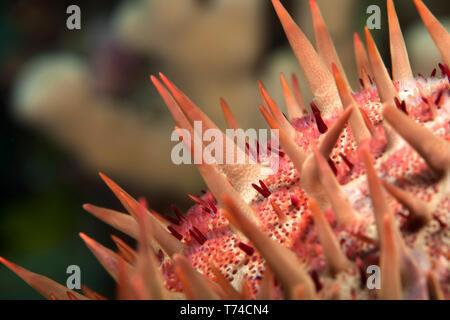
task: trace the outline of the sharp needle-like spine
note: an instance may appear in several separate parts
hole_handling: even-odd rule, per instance
[[[188,299],[209,300],[216,300],[220,298],[214,291],[208,283],[205,277],[196,270],[191,264],[185,256],[177,254],[173,256],[176,266],[176,273],[182,285]]]
[[[88,298],[83,295],[60,284],[44,276],[34,273],[11,262],[0,256],[0,262],[16,274],[35,290],[48,299],[56,300],[69,300],[68,292],[79,300],[87,300]]]
[[[124,241],[117,237],[113,235],[111,235],[112,240],[113,240],[117,247],[119,251],[119,255],[127,262],[133,265],[136,258],[136,251],[126,244]]]
[[[308,109],[305,103],[300,87],[297,77],[295,74],[296,73],[292,73],[291,77],[293,92],[296,99],[298,105],[301,109],[301,111],[304,116],[308,115]]]
[[[357,143],[371,138],[371,134],[366,125],[360,110],[356,107],[349,119],[349,125],[350,123],[352,133]],[[350,87],[347,84],[341,73],[338,69],[336,65],[333,64],[332,67],[333,72],[336,83],[342,103],[345,109],[351,106],[356,106],[355,98],[354,100]]]
[[[162,274],[159,269],[157,259],[155,254],[150,245],[148,244],[152,242],[152,234],[154,233],[147,217],[147,213],[143,207],[137,210],[137,219],[139,226],[139,242],[138,253],[136,259],[136,268],[144,283],[144,286],[150,298],[154,300],[167,299],[166,291]]]
[[[190,128],[191,124],[182,110],[171,94],[167,90],[159,81],[157,78],[152,75],[151,80],[157,89],[160,95],[164,101],[177,125],[183,128]]]
[[[215,278],[215,280],[219,285],[222,289],[225,294],[225,295],[224,299],[229,300],[238,300],[241,298],[239,293],[231,284],[228,280],[222,273],[217,266],[213,265],[212,267],[211,265],[211,270]]]
[[[280,80],[282,85],[285,102],[289,118],[292,122],[292,120],[297,118],[301,118],[305,115],[303,112],[304,106],[300,107],[298,104],[297,100],[294,95],[290,88],[288,83],[283,73],[281,73],[280,76]]]
[[[367,87],[370,85],[369,76],[373,77],[372,69],[371,68],[366,50],[358,34],[358,33],[355,32],[353,37],[354,41],[354,47],[357,70],[360,78],[363,80]]]
[[[144,208],[146,212],[146,216],[148,221],[151,226],[151,229],[154,233],[154,238],[164,251],[170,256],[171,256],[175,253],[183,251],[185,247],[183,243],[182,243],[176,239],[167,231],[165,226],[150,213]],[[118,198],[129,213],[133,215],[136,219],[137,215],[137,211],[144,207],[121,188],[112,180],[108,177],[102,173],[99,173],[101,177]]]
[[[83,205],[83,209],[95,216],[97,218],[108,224],[116,229],[121,231],[137,240],[138,234],[138,227],[135,219],[131,215],[123,213],[113,210],[96,206],[88,204]]]
[[[268,93],[263,84],[260,81],[259,85],[261,92],[263,100],[265,101],[271,113],[276,120],[279,125],[289,137],[294,138],[295,136],[295,130],[292,125],[286,118],[274,101]]]
[[[105,269],[112,277],[116,282],[118,278],[118,260],[119,256],[113,251],[103,246],[93,239],[89,237],[80,231],[79,235],[100,263]],[[127,264],[129,269],[130,266]]]
[[[230,129],[238,130],[240,127],[237,121],[233,115],[229,107],[229,106],[225,100],[226,99],[220,98],[220,101],[222,108],[227,124]]]
[[[382,239],[384,236],[384,224],[383,220],[386,213],[393,219],[393,214],[389,206],[385,192],[377,175],[374,166],[372,156],[367,145],[364,145],[362,149],[362,155],[365,165],[369,191],[372,203],[378,234],[379,239]]]
[[[336,274],[347,269],[351,266],[350,262],[341,250],[338,242],[335,236],[331,227],[313,197],[309,199],[310,207],[314,222],[315,230],[317,231],[319,240],[322,246],[324,255],[325,255],[327,262],[332,274]]]
[[[280,144],[288,155],[293,163],[298,173],[301,174],[303,165],[307,156],[305,152],[299,147],[295,140],[283,131],[275,120],[263,106],[259,106],[259,108],[269,126],[272,128],[270,129],[278,130],[280,142]]]
[[[107,300],[105,297],[96,292],[92,290],[88,287],[82,283],[81,288],[83,292],[86,297],[92,300]]]
[[[261,166],[257,163],[252,163],[243,146],[237,146],[235,142],[227,135],[218,128],[216,124],[164,75],[160,72],[160,77],[169,90],[173,99],[165,97],[168,94],[166,90],[159,85],[157,81],[154,82],[170,109],[174,109],[176,111],[171,111],[177,123],[181,128],[189,131],[193,137],[192,125],[196,122],[200,122],[202,126],[202,132],[195,132],[202,137],[204,132],[208,129],[214,129],[221,133],[222,143],[222,159],[215,159],[220,163],[220,168],[233,183],[236,189],[241,192],[246,192],[249,180],[261,177]],[[242,163],[229,164],[229,162],[223,159],[232,156],[237,159],[243,159]],[[178,109],[181,109],[185,116],[189,119],[190,123],[186,124]],[[178,108],[172,105],[174,99],[178,106]],[[179,122],[175,117],[177,115]]]
[[[423,227],[432,219],[432,215],[430,210],[427,204],[409,193],[386,182],[387,181],[382,181],[383,185],[387,191],[403,205],[409,210],[409,214],[407,222],[408,229],[412,231],[416,231]]]
[[[302,168],[302,184],[303,188],[309,196],[317,198],[315,199],[320,203],[321,209],[325,209],[329,204],[328,198],[322,187],[320,181],[318,168],[313,154],[310,154],[306,159]],[[349,118],[353,111],[353,106],[347,108],[329,129],[322,137],[318,144],[318,149],[321,155],[326,159],[328,159],[341,134],[345,127]]]
[[[348,81],[344,72],[344,69],[339,58],[332,40],[325,23],[320,10],[315,0],[309,0],[313,20],[315,37],[317,50],[319,54],[325,62],[327,67],[331,71],[332,64],[335,64],[343,76],[345,83],[349,85]]]
[[[292,296],[292,291],[296,285],[301,284],[305,287],[305,295],[306,299],[312,299],[316,296],[313,282],[309,275],[300,264],[295,253],[276,242],[271,239],[255,225],[248,220],[238,207],[235,206],[229,197],[224,196],[223,201],[227,204],[233,219],[231,222],[238,222],[237,226],[252,242],[252,243],[266,260],[269,266],[281,283],[285,293],[288,293],[288,298]]]
[[[335,83],[331,74],[307,38],[301,30],[295,23],[290,15],[282,5],[279,0],[272,0],[273,5],[281,22],[292,48],[303,71],[316,102],[321,112],[325,117],[329,116],[335,112],[342,109]]]
[[[394,5],[393,0],[387,0],[387,4],[388,20],[389,27],[390,47],[392,63],[392,68],[393,80],[397,80],[412,79],[413,75],[409,61],[408,55],[406,47],[396,12]]]
[[[383,116],[401,137],[407,141],[424,159],[433,171],[441,175],[445,174],[450,168],[450,143],[447,141],[435,135],[430,131],[410,118],[391,104],[386,104],[383,110]]]
[[[326,192],[334,212],[336,220],[339,226],[343,226],[348,228],[352,226],[356,219],[354,211],[348,198],[344,193],[340,185],[330,167],[323,157],[318,151],[316,147],[313,147],[313,150],[317,164],[318,169],[320,176],[320,180]]]
[[[438,279],[437,280],[436,273],[431,270],[427,272],[427,283],[429,295],[430,300],[445,300],[445,297],[442,289]]]
[[[273,199],[270,199],[270,202],[273,209],[277,216],[280,220],[280,221],[284,221],[286,217],[286,215],[285,214]]]
[[[383,216],[383,226],[384,232],[381,241],[380,270],[381,272],[381,283],[380,298],[384,300],[399,300],[403,298],[402,291],[400,268],[400,261],[399,251],[397,247],[399,245],[395,239],[393,222],[388,214]]]
[[[221,172],[216,164],[207,164],[203,162],[196,165],[199,172],[209,189],[218,201],[221,206],[223,206],[222,197],[225,193],[232,198],[236,205],[238,205],[245,213],[246,211],[247,218],[256,223],[259,223],[254,213],[249,206],[243,199],[240,194],[230,183],[225,175]],[[183,142],[191,152],[192,155],[195,149],[194,145],[198,143],[197,149],[202,149],[201,142],[191,137],[191,140],[187,139],[183,139]],[[182,132],[176,129],[181,136]]]
[[[348,106],[340,116],[322,137],[319,142],[318,146],[319,150],[323,157],[328,158],[336,144],[340,136],[345,128],[350,117],[354,111],[354,106]]]
[[[192,124],[196,121],[201,121],[204,127],[203,130],[209,129],[213,129],[220,130],[214,122],[198,107],[179,89],[167,78],[164,74],[160,73],[160,77],[183,112]]]
[[[275,287],[274,283],[275,279],[273,274],[269,267],[267,266],[266,266],[263,274],[259,290],[256,299],[259,300],[271,300],[275,299]]]
[[[368,52],[369,58],[374,76],[377,89],[382,102],[387,103],[393,103],[395,97],[397,93],[387,70],[370,32],[367,26],[365,28],[366,41]]]

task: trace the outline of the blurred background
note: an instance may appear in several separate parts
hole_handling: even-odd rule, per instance
[[[262,127],[264,122],[257,111],[258,93],[256,80],[262,80],[279,103],[284,106],[279,81],[280,72],[297,74],[306,100],[310,102],[311,96],[269,1],[257,0],[89,0],[18,0],[0,2],[0,95],[1,99],[0,136],[0,255],[35,272],[43,274],[65,285],[67,265],[75,264],[81,267],[83,283],[110,298],[114,297],[114,282],[95,260],[78,236],[80,230],[112,249],[111,234],[117,234],[132,244],[130,240],[81,210],[84,202],[122,210],[119,203],[98,177],[97,172],[102,171],[115,180],[133,195],[145,197],[152,208],[163,214],[170,214],[169,206],[173,203],[185,211],[192,203],[185,193],[199,194],[204,187],[194,167],[173,165],[170,160],[170,151],[174,144],[169,140],[174,123],[149,79],[149,74],[165,73],[223,128],[224,123],[219,102],[220,97],[226,98],[242,127]],[[366,8],[374,4],[381,8],[381,30],[371,30],[388,67],[390,67],[386,10],[385,0],[317,0],[353,88],[359,89],[353,51],[353,31],[361,34],[367,19]],[[415,74],[429,75],[441,59],[422,24],[411,0],[395,1]],[[39,295],[4,267],[0,265],[0,299],[39,299]],[[285,5],[314,44],[308,0],[284,0]],[[450,5],[448,1],[426,0],[426,4],[444,24],[449,25]],[[81,10],[81,30],[67,30],[67,6],[77,4]]]

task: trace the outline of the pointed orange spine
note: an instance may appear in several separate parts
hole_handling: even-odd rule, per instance
[[[446,30],[439,22],[423,3],[421,0],[413,0],[421,17],[425,25],[435,44],[439,50],[442,56],[444,63],[448,66],[450,66],[450,36]]]
[[[136,256],[136,252],[122,240],[119,238],[113,235],[111,235],[111,237],[114,242],[119,250],[119,255],[126,261],[131,264],[133,264],[135,260]]]
[[[399,252],[397,246],[399,245],[395,239],[393,222],[388,214],[383,216],[383,234],[381,238],[381,254],[380,258],[381,278],[381,285],[380,298],[384,300],[398,300],[402,299],[402,291],[400,271],[400,261]]]
[[[226,176],[221,172],[216,164],[210,164],[202,163],[196,165],[199,172],[209,189],[213,194],[223,208],[226,208],[221,201],[223,195],[226,194],[231,197],[236,204],[246,212],[247,218],[254,222],[258,224],[259,222],[255,215],[253,211],[233,186],[229,182]],[[191,151],[191,155],[193,152],[195,140],[191,137],[191,142],[187,139],[183,141]]]
[[[259,80],[259,86],[261,91],[262,97],[269,109],[271,113],[276,120],[279,125],[289,137],[295,138],[295,130],[292,125],[286,118],[274,101],[268,93],[263,84]]]
[[[394,5],[393,0],[387,0],[388,21],[389,27],[390,47],[392,63],[392,68],[393,80],[413,79],[413,75],[409,61],[408,55],[406,47]]]
[[[373,77],[371,66],[370,66],[366,50],[358,34],[358,33],[355,32],[353,37],[354,41],[354,47],[357,69],[359,76],[362,80],[366,86],[364,87],[368,87],[370,84],[368,77],[369,76]]]
[[[309,113],[302,94],[297,77],[294,72],[293,74],[292,72],[291,78],[292,86],[294,95],[298,105],[300,107],[302,114],[306,115]]]
[[[271,300],[275,299],[275,287],[274,283],[275,279],[273,274],[269,267],[267,266],[266,265],[262,278],[259,291],[256,298],[258,300]]]
[[[306,153],[299,147],[292,137],[288,136],[279,126],[273,118],[269,113],[264,107],[260,105],[259,108],[269,126],[272,128],[270,129],[278,130],[280,142],[280,144],[289,156],[299,174],[301,174],[303,165],[305,161],[306,157]]]
[[[188,299],[211,300],[215,300],[219,298],[219,297],[210,286],[207,281],[205,277],[196,270],[187,259],[187,258],[182,255],[177,254],[173,256],[176,266],[176,273],[182,285]]]
[[[83,209],[90,213],[99,219],[110,225],[116,229],[121,231],[137,240],[138,232],[138,227],[135,219],[131,215],[122,213],[111,209],[104,208],[89,204],[84,204]]]
[[[146,211],[146,217],[150,224],[152,232],[154,232],[154,238],[168,255],[171,256],[175,253],[184,251],[185,245],[176,239],[167,231],[165,226],[151,214],[139,203],[119,186],[111,179],[102,173],[99,173],[101,177],[116,196],[121,202],[128,212],[136,218],[138,210],[142,208]],[[152,247],[155,247],[154,243]]]
[[[383,116],[402,138],[406,140],[425,160],[432,170],[441,175],[445,174],[450,168],[450,143],[447,141],[435,135],[430,131],[410,118],[402,112],[392,105],[388,104],[383,108]]]
[[[327,260],[327,264],[334,275],[349,268],[351,264],[347,257],[343,254],[335,236],[331,227],[322,212],[319,208],[314,198],[310,198],[309,201],[312,214],[314,221],[314,225],[316,230],[318,234],[319,240],[322,246],[324,254]]]
[[[291,121],[296,118],[301,118],[305,115],[302,111],[304,107],[300,107],[298,104],[297,99],[295,98],[283,73],[281,73],[280,76],[280,80],[282,85],[285,101],[286,106],[289,118]]]
[[[100,263],[105,269],[112,277],[113,279],[117,281],[118,271],[117,267],[117,263],[119,256],[113,251],[105,247],[93,239],[89,237],[80,231],[79,235]],[[129,269],[131,266],[127,264]]]
[[[331,72],[331,65],[335,64],[343,76],[345,83],[348,85],[350,85],[344,72],[344,69],[342,65],[330,35],[326,26],[320,10],[315,0],[309,0],[313,20],[315,37],[317,50],[319,54],[325,62],[327,67]]]
[[[81,288],[86,297],[90,298],[88,299],[99,300],[107,300],[105,297],[92,290],[88,287],[82,283]]]
[[[276,214],[280,220],[282,220],[286,218],[286,216],[279,206],[276,204],[275,200],[271,199],[270,198],[270,202],[273,209]]]
[[[438,279],[437,278],[435,273],[431,270],[430,270],[427,275],[427,283],[429,294],[430,299],[433,300],[445,300],[445,297],[441,287]]]
[[[163,277],[158,267],[157,259],[155,253],[149,244],[149,243],[153,242],[152,235],[154,231],[152,226],[147,218],[147,213],[144,207],[141,206],[136,212],[139,229],[139,244],[135,267],[144,284],[144,288],[149,297],[154,300],[166,299],[167,296]]]
[[[55,300],[69,300],[69,295],[68,297],[67,292],[69,292],[75,297],[79,300],[84,300],[89,299],[81,294],[75,291],[71,290],[64,286],[44,276],[34,273],[11,262],[0,256],[0,262],[16,274],[21,278],[29,285],[43,296],[48,299]]]
[[[232,113],[225,99],[221,98],[220,97],[220,101],[222,108],[228,127],[235,130],[239,129],[240,127]]]
[[[367,128],[359,108],[355,107],[354,111],[350,117],[349,122],[351,129],[353,135],[357,143],[365,140],[371,138],[371,134]],[[350,88],[334,63],[332,66],[333,73],[339,93],[344,109],[348,108],[350,106],[355,106],[356,104],[354,99]]]
[[[408,229],[412,231],[416,231],[426,225],[432,218],[431,213],[426,203],[416,198],[411,194],[384,181],[382,181],[383,185],[388,192],[395,198],[404,206],[408,209],[410,214],[407,221]]]
[[[313,147],[313,150],[319,173],[321,182],[326,192],[333,209],[335,216],[338,225],[346,227],[350,227],[356,220],[355,214],[348,198],[344,193],[340,185],[332,171],[329,165],[322,156],[317,149],[317,147]]]
[[[161,84],[157,78],[151,75],[151,80],[157,89],[160,95],[164,101],[171,114],[177,125],[183,128],[187,129],[191,127],[191,124],[176,101],[163,85]]]
[[[318,167],[313,154],[307,157],[302,169],[302,184],[303,188],[309,196],[314,196],[319,203],[322,209],[325,209],[329,204],[328,198],[325,191],[324,191],[320,182]],[[353,111],[353,107],[346,108],[341,115],[332,126],[322,137],[318,144],[318,149],[321,155],[326,159],[328,159],[333,149],[346,125],[349,118]]]
[[[322,113],[327,117],[338,110],[342,109],[335,84],[331,74],[309,41],[299,27],[295,23],[290,15],[282,5],[279,0],[272,0],[272,3],[284,29],[292,48],[303,71],[319,108]]]
[[[375,81],[381,101],[387,103],[392,103],[396,95],[396,90],[389,75],[375,43],[367,26],[365,28],[366,41],[368,52],[369,58],[374,76],[375,77]]]
[[[315,290],[311,279],[307,273],[299,263],[295,254],[287,248],[276,242],[271,239],[245,217],[239,208],[234,205],[230,198],[224,196],[223,200],[230,209],[230,213],[238,224],[241,230],[251,241],[265,259],[273,272],[281,283],[288,295],[292,295],[292,289],[299,283],[305,285],[305,295],[307,299],[311,299],[315,298]]]
[[[211,265],[211,270],[214,275],[216,281],[222,289],[224,291],[225,295],[224,299],[229,300],[239,300],[241,297],[239,293],[231,284],[228,280],[220,271],[214,264],[212,267]]]
[[[204,125],[204,130],[209,129],[215,129],[220,130],[214,122],[199,108],[179,89],[163,74],[159,73],[160,77],[187,118],[190,120],[191,124],[195,121],[202,121],[203,127]]]

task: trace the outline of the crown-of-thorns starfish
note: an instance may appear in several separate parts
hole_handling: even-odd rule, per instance
[[[114,235],[117,251],[106,248],[83,233],[80,237],[117,283],[117,298],[122,299],[280,299],[441,299],[450,298],[450,230],[450,145],[449,141],[450,85],[450,36],[420,0],[414,2],[425,25],[442,56],[441,77],[434,70],[429,78],[414,78],[392,0],[387,1],[393,80],[389,75],[369,30],[365,29],[366,48],[356,33],[354,37],[356,61],[362,89],[352,90],[315,0],[310,0],[317,51],[278,0],[271,0],[314,96],[309,113],[294,74],[291,88],[285,76],[280,75],[289,121],[261,83],[259,87],[262,99],[259,109],[270,127],[279,130],[281,150],[272,150],[272,157],[279,157],[279,172],[263,174],[261,169],[266,163],[234,165],[197,164],[198,168],[210,191],[200,196],[189,195],[196,204],[183,215],[173,206],[176,217],[164,217],[133,198],[103,173],[101,177],[122,203],[128,214],[88,204],[83,209],[138,241],[137,252]],[[193,121],[202,121],[204,130],[218,126],[161,73],[161,82],[155,76],[150,77],[174,117],[179,134],[182,128],[194,134]],[[84,286],[82,294],[0,258],[0,261],[48,299],[104,299],[101,295]],[[368,265],[379,265],[381,272],[381,290],[369,290],[364,282]],[[240,128],[229,106],[222,98],[221,103],[229,128]],[[194,140],[184,139],[186,146],[193,149]],[[235,149],[249,157],[250,150]]]

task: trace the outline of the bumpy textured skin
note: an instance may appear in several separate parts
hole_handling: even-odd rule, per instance
[[[344,223],[325,188],[323,174],[326,164],[321,166],[316,145],[320,148],[327,135],[348,112],[338,107],[321,106],[325,112],[313,109],[313,114],[302,111],[303,117],[290,119],[294,134],[294,147],[273,151],[253,167],[239,166],[221,166],[222,174],[213,166],[199,166],[199,170],[214,193],[205,192],[199,197],[189,195],[197,203],[183,216],[163,218],[148,207],[144,201],[138,203],[107,177],[100,175],[132,216],[88,205],[85,210],[140,241],[138,253],[114,237],[119,250],[118,254],[100,245],[85,235],[79,234],[100,262],[118,283],[118,298],[229,298],[236,298],[411,299],[450,299],[450,134],[450,71],[446,65],[440,65],[442,77],[434,71],[429,78],[420,77],[391,82],[383,66],[373,58],[376,54],[373,45],[368,51],[379,78],[374,78],[378,89],[369,77],[362,79],[363,89],[352,94],[355,106],[351,112],[360,112],[370,137],[358,142],[351,132],[352,123],[345,125],[329,156],[328,164],[333,171],[342,191],[341,200],[348,198],[347,219]],[[170,93],[152,76],[154,82],[179,126],[188,130],[195,116],[214,127],[213,123],[162,75],[160,76]],[[102,298],[86,287],[84,296],[0,258],[3,263],[48,298],[65,299]],[[381,265],[382,289],[367,287],[367,267]],[[422,137],[405,137],[391,116],[397,117],[415,133],[422,133],[426,150],[417,150]],[[278,0],[272,0],[288,33],[302,37],[282,10]],[[290,129],[279,111],[272,104],[270,112],[279,116],[273,120],[264,106],[260,108],[271,127],[277,122]],[[302,39],[295,46],[305,48],[312,59],[317,68],[323,67],[312,47]],[[433,23],[431,33],[445,38],[437,46],[444,49],[449,39],[448,34]],[[268,175],[259,169],[279,159],[279,170]],[[393,102],[382,104],[383,97],[396,96],[398,106],[407,116],[392,108]],[[430,18],[419,0],[414,0],[427,24]],[[406,194],[406,201],[391,191],[389,185]],[[386,183],[385,189],[373,187],[380,178]],[[326,34],[321,27],[321,38],[328,46]],[[334,87],[324,101],[337,94]],[[412,224],[413,218],[424,212],[421,219]],[[449,60],[447,51],[441,50],[444,60]],[[316,3],[311,0],[312,7],[318,17]],[[323,77],[333,77],[321,68]],[[439,146],[442,150],[430,147],[430,142]],[[342,105],[338,96],[333,105]],[[281,147],[288,141],[281,136]],[[384,119],[386,109],[392,115]],[[311,171],[320,168],[320,176]],[[240,198],[234,204],[229,197]],[[287,275],[283,274],[284,266],[291,274]],[[404,69],[408,62],[400,59]],[[310,156],[314,151],[317,162]],[[425,127],[432,137],[423,132]],[[321,209],[326,219],[321,219]]]
[[[435,219],[419,232],[409,232],[404,228],[408,211],[392,197],[389,202],[407,244],[417,256],[424,268],[431,268],[436,272],[447,299],[450,298],[450,231],[448,227],[450,220],[449,178],[438,179],[428,167],[424,161],[405,141],[398,137],[393,145],[387,147],[380,100],[374,86],[354,94],[359,108],[364,110],[374,125],[377,133],[371,144],[371,150],[376,159],[375,167],[380,178],[407,191],[428,203]],[[267,199],[258,194],[250,203],[261,223],[261,228],[274,240],[293,250],[311,273],[318,273],[323,288],[318,292],[321,298],[362,299],[374,297],[362,282],[358,270],[353,269],[334,278],[329,274],[317,235],[312,225],[312,220],[306,195],[302,187],[301,179],[286,154],[281,159],[279,172],[266,178],[264,182],[272,193]],[[264,260],[256,251],[250,256],[238,247],[238,243],[246,241],[230,230],[227,219],[219,211],[214,217],[200,205],[196,205],[187,212],[186,220],[174,228],[183,235],[185,241],[189,246],[185,253],[194,266],[204,274],[214,279],[210,266],[214,263],[237,289],[247,278],[253,295],[257,294],[264,269]],[[337,170],[337,175],[357,214],[358,223],[350,231],[337,227],[332,208],[325,212],[346,255],[353,260],[358,257],[363,260],[363,269],[370,265],[379,264],[379,255],[376,242],[377,237],[371,201],[369,195],[364,165],[348,126],[343,133],[331,156]],[[424,125],[436,135],[450,141],[449,128],[450,102],[448,97],[441,101],[435,119],[431,118],[429,108],[422,99],[422,95],[434,102],[441,91],[450,89],[448,79],[421,79],[409,80],[396,84],[401,98],[407,102],[407,110],[410,117]],[[312,115],[299,119],[294,119],[298,144],[306,150],[321,137]],[[172,270],[172,262],[168,259],[162,264],[168,286],[177,290],[181,289]],[[208,239],[202,246],[188,232],[195,225]],[[281,222],[269,200],[274,200],[288,218]],[[344,154],[354,166],[351,170],[338,154]],[[298,208],[292,204],[291,195],[298,199]],[[209,193],[202,197],[209,201],[214,197]],[[330,126],[333,122],[332,118],[323,120]],[[421,92],[416,85],[420,84]]]

